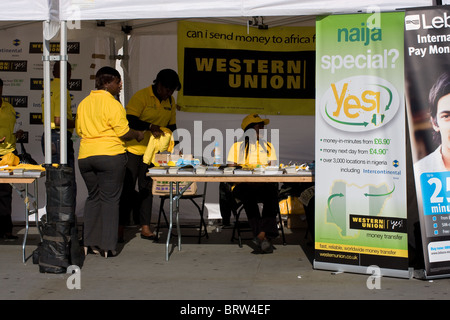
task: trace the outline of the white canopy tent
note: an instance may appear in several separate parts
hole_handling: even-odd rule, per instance
[[[306,22],[310,25],[314,25],[315,17],[319,15],[393,11],[410,7],[421,7],[435,5],[437,1],[429,0],[404,0],[390,1],[386,0],[348,1],[313,0],[167,0],[34,0],[14,0],[4,7],[0,22],[0,30],[21,25],[42,22],[44,45],[43,62],[44,66],[43,70],[44,88],[49,88],[50,77],[50,61],[55,60],[67,61],[66,46],[66,30],[81,28],[81,33],[87,25],[103,25],[105,32],[110,32],[123,42],[124,56],[129,54],[129,50],[135,49],[134,44],[139,40],[132,35],[158,34],[163,36],[169,33],[176,38],[176,21],[183,19],[199,19],[203,21],[245,25],[254,17],[264,17],[264,22],[272,27]],[[61,51],[58,56],[48,54],[45,43],[52,39],[59,32]],[[125,101],[133,92],[128,88],[133,87],[133,91],[141,85],[135,84],[137,78],[132,78],[124,87]],[[61,73],[61,96],[65,97],[67,73],[63,62]],[[61,163],[66,163],[66,147],[64,143],[66,137],[62,136]],[[44,121],[44,135],[50,137],[50,118]],[[226,119],[220,118],[222,122],[229,121],[227,125],[234,126],[240,115]],[[285,119],[273,121],[275,127],[283,127]],[[51,163],[51,152],[46,152],[45,163]],[[67,97],[61,101],[61,109],[65,110]],[[313,141],[314,137],[292,137],[300,139]],[[45,146],[46,150],[50,149],[50,139],[46,139]],[[305,157],[312,161],[310,152]],[[296,125],[297,129],[302,127],[302,123]],[[294,152],[296,145],[288,151]],[[67,123],[62,119],[64,129]],[[196,118],[192,115],[189,121]],[[64,135],[66,130],[61,130]],[[44,106],[48,110],[50,106]]]

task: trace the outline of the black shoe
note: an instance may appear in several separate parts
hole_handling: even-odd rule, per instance
[[[271,241],[267,239],[264,239],[261,243],[261,249],[263,253],[273,253],[273,247]]]
[[[157,240],[157,237],[154,235],[147,236],[142,234],[141,233],[141,237],[142,239],[151,240]]]
[[[108,251],[104,251],[104,256],[105,258],[112,257],[116,257],[118,254],[118,252],[114,250],[106,250]]]

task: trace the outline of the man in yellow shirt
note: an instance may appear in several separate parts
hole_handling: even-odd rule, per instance
[[[169,129],[173,132],[176,128],[176,105],[175,100],[172,96],[175,90],[181,90],[181,85],[177,73],[171,69],[163,69],[158,74],[152,85],[136,92],[131,98],[126,107],[127,117],[131,129],[146,131],[144,139],[140,142],[133,140],[126,142],[128,159],[127,164],[127,168],[121,202],[120,219],[119,238],[122,236],[123,226],[127,224],[130,213],[133,207],[139,210],[139,218],[141,226],[141,238],[149,240],[157,239],[149,227],[151,215],[153,197],[151,192],[152,186],[152,179],[146,176],[149,166],[142,161],[151,135],[157,138],[164,134],[160,127],[165,127]],[[133,197],[135,190],[136,180],[138,183],[138,194],[137,205],[132,205],[137,202]]]
[[[14,129],[16,122],[16,113],[12,105],[2,99],[3,86],[3,82],[0,78],[0,154],[0,158],[10,153],[16,153],[16,134],[19,139],[23,132],[21,130],[14,134]],[[12,186],[8,183],[0,183],[0,238],[3,238],[7,240],[15,240],[19,238],[11,233],[13,227],[11,213],[12,215]]]

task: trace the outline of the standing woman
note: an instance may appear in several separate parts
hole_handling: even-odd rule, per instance
[[[116,69],[109,67],[103,67],[96,73],[95,88],[78,106],[76,118],[76,130],[81,139],[78,160],[79,169],[87,187],[88,195],[85,205],[84,218],[84,235],[85,255],[90,247],[96,253],[103,251],[104,257],[116,255],[116,249],[118,237],[119,202],[122,189],[127,159],[124,141],[135,139],[139,141],[143,139],[143,132],[134,130],[129,128],[125,110],[119,101],[114,97],[119,94],[122,87],[121,76]]]

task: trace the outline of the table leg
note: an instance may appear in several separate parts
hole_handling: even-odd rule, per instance
[[[24,197],[25,203],[25,230],[24,237],[22,245],[22,247],[23,263],[26,263],[26,244],[29,228],[29,207],[28,188],[28,184],[25,184],[25,199]]]
[[[176,200],[175,204],[176,210],[176,222],[177,226],[178,244],[178,250],[181,251],[181,230],[179,220],[179,200],[181,196],[181,194],[179,188],[179,182],[176,182]]]
[[[166,261],[170,260],[169,259],[169,247],[172,230],[172,226],[173,220],[172,222],[173,208],[173,183],[174,182],[170,181],[169,186],[169,226],[167,238],[166,243]]]

